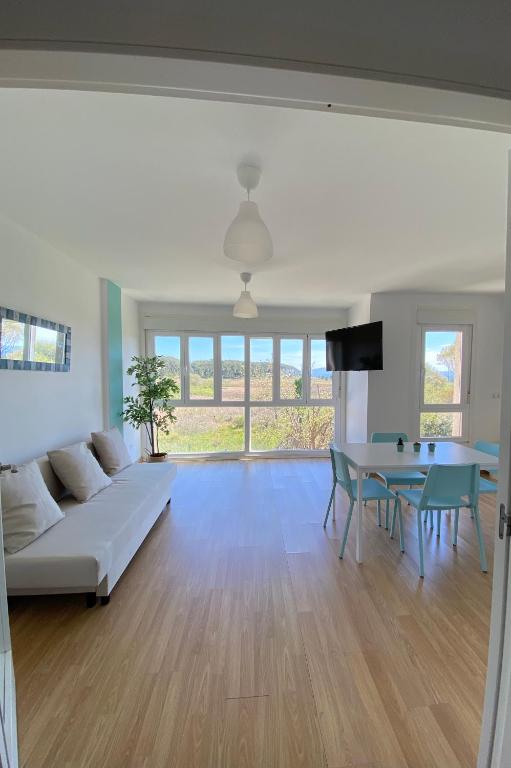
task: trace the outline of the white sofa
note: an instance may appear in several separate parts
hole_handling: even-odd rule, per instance
[[[88,606],[95,604],[97,595],[105,605],[112,590],[159,516],[170,501],[172,481],[176,474],[176,466],[171,463],[134,463],[112,477],[112,484],[83,504],[68,495],[53,471],[48,458],[43,457],[37,460],[47,486],[66,516],[28,546],[14,554],[4,555],[8,595],[72,593],[86,593]]]

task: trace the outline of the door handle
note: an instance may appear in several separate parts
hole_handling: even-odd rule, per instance
[[[499,511],[499,538],[503,539],[505,534],[506,537],[511,537],[511,516],[506,510],[505,504],[501,503]]]

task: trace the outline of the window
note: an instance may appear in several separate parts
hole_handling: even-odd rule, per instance
[[[472,328],[468,326],[421,326],[422,344],[420,390],[419,432],[421,438],[444,439],[463,439],[467,436],[470,398],[470,363]]]
[[[273,338],[250,338],[250,400],[254,402],[272,401],[273,397]]]
[[[148,349],[165,358],[165,372],[177,380],[180,387],[175,403],[177,419],[169,434],[161,440],[162,448],[174,454],[238,453],[289,450],[315,451],[327,449],[334,436],[334,405],[331,373],[326,371],[326,344],[324,338],[304,335],[287,335],[265,334],[257,335],[148,332]]]
[[[221,397],[224,402],[245,400],[245,338],[242,336],[234,336],[228,335],[221,337],[221,374],[222,390]]]
[[[250,450],[257,452],[276,450],[317,450],[326,449],[333,438],[334,408],[322,406],[286,406],[284,407],[256,407],[250,409]]]
[[[280,338],[280,400],[303,400],[303,353],[304,339]]]
[[[187,340],[189,341],[188,354],[188,362],[189,374],[188,378],[189,390],[189,398],[192,400],[213,400],[215,394],[214,389],[214,341],[213,337],[206,337],[192,336]]]
[[[158,355],[164,358],[165,364],[164,374],[173,377],[180,388],[177,397],[179,400],[182,395],[182,381],[181,346],[181,338],[178,336],[159,335],[154,337],[154,354]]]
[[[324,338],[311,338],[310,343],[309,393],[311,401],[331,400],[333,395],[332,386],[332,372],[326,370],[326,342]]]
[[[187,454],[229,452],[241,452],[244,448],[244,421],[245,415],[243,407],[184,407],[177,409],[177,420],[172,426],[169,436],[162,435],[159,441],[160,449],[175,454]]]

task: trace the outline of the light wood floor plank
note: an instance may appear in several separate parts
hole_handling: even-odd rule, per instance
[[[271,460],[252,462],[199,462],[180,465],[171,510],[164,513],[114,591],[109,607],[86,610],[80,597],[68,596],[15,599],[10,607],[18,699],[21,764],[25,768],[473,768],[476,760],[486,669],[492,576],[480,574],[473,520],[462,514],[457,552],[450,545],[451,515],[443,515],[440,540],[428,527],[424,529],[426,579],[418,580],[415,512],[405,507],[406,554],[376,524],[374,503],[363,511],[367,545],[364,565],[355,563],[354,526],[343,562],[337,555],[346,514],[346,500],[337,495],[337,520],[323,530],[322,522],[331,487],[330,462],[314,460]],[[483,528],[490,562],[495,510],[495,497],[482,497]]]

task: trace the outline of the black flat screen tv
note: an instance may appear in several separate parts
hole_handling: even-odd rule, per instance
[[[326,332],[326,366],[328,371],[350,371],[383,370],[382,329],[382,321],[365,324]]]

